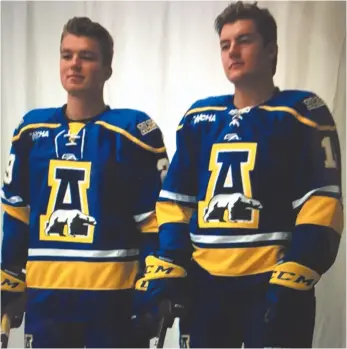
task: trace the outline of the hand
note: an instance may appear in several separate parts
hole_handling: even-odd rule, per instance
[[[145,338],[143,337],[151,338],[155,337],[159,322],[158,308],[155,303],[151,302],[150,294],[144,291],[136,290],[134,292],[132,318],[131,317],[133,331],[134,335],[139,338]]]
[[[314,323],[315,305],[314,289],[302,291],[278,285],[270,284],[267,292],[266,301],[266,308],[264,312],[264,347],[282,347],[289,348],[298,346],[298,340],[302,343],[299,347],[306,347],[310,342],[310,332],[309,328],[311,323]]]
[[[1,320],[6,313],[11,322],[11,328],[19,328],[21,325],[23,320],[26,302],[26,295],[24,292],[18,293],[20,292],[15,292],[1,291]]]
[[[146,257],[146,271],[136,283],[135,288],[138,291],[143,292],[142,296],[138,295],[136,296],[141,299],[141,304],[136,304],[141,313],[157,313],[157,306],[164,300],[170,300],[172,304],[177,304],[176,309],[184,308],[185,300],[189,292],[187,273],[185,269],[177,264],[173,261],[167,258],[150,255],[151,256]]]
[[[7,316],[11,322],[11,328],[15,328],[20,327],[23,320],[26,302],[25,283],[25,274],[21,268],[15,267],[9,268],[5,268],[1,267],[1,278],[2,282],[1,287],[1,319],[3,319],[3,315],[7,313]]]

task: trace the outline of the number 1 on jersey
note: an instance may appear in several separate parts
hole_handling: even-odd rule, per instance
[[[324,149],[325,153],[325,167],[328,168],[336,168],[337,166],[337,164],[334,158],[334,155],[330,137],[327,136],[323,138],[321,144]]]

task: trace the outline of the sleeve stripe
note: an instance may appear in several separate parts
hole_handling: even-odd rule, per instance
[[[24,223],[29,224],[29,219],[30,209],[27,207],[15,207],[2,203],[2,207],[4,211],[5,212],[16,219],[23,222]]]
[[[139,222],[143,221],[149,217],[154,211],[149,211],[151,212],[148,212],[140,214],[134,216],[134,219],[136,223],[141,223]]]
[[[1,199],[2,199],[8,202],[9,203],[14,205],[15,204],[20,203],[24,201],[20,196],[13,196],[9,198],[6,197],[4,192],[1,188]]]
[[[199,112],[210,111],[223,111],[227,109],[227,107],[213,106],[209,106],[205,107],[195,108],[188,111],[187,112],[185,115],[186,116]]]
[[[194,210],[192,208],[181,206],[179,204],[171,202],[157,202],[156,209],[158,220],[158,225],[160,226],[166,223],[184,223],[188,224],[190,220]]]
[[[57,128],[61,126],[61,124],[56,124],[42,123],[39,123],[35,124],[31,124],[24,127],[19,131],[19,133],[12,138],[12,142],[17,141],[24,132],[29,129],[34,129],[43,127],[44,128]]]
[[[340,187],[335,185],[328,185],[330,186],[326,186],[312,190],[304,195],[303,197],[299,199],[292,202],[293,209],[295,209],[300,206],[306,201],[316,192],[325,192],[329,193],[340,194],[341,192]]]
[[[159,229],[158,226],[157,217],[155,213],[153,213],[144,221],[143,221],[140,223],[138,225],[139,230],[143,233],[158,233]]]
[[[343,211],[342,206],[340,201],[334,198],[322,196],[312,196],[304,205],[300,211],[297,217],[296,221],[296,225],[309,224],[324,226],[334,229],[338,234],[341,234],[343,229]]]
[[[267,111],[281,111],[286,112],[290,114],[295,117],[298,121],[306,125],[317,129],[321,131],[335,131],[337,127],[333,126],[325,125],[320,125],[317,123],[313,121],[308,118],[301,115],[294,109],[289,107],[283,106],[273,107],[264,105],[259,107],[259,109],[263,109]]]
[[[103,121],[96,121],[95,124],[98,124],[110,130],[121,134],[127,138],[134,143],[145,149],[154,153],[163,153],[167,150],[166,149],[165,147],[156,148],[148,145],[135,137],[128,132],[123,129],[113,125],[111,125]]]
[[[161,190],[159,197],[161,198],[184,202],[189,203],[196,203],[196,197],[183,194],[176,193],[165,190]]]

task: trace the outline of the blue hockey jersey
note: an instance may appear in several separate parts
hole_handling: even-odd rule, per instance
[[[169,165],[161,131],[152,119],[142,112],[129,109],[109,109],[85,123],[67,121],[63,108],[57,108],[33,110],[26,115],[14,133],[8,167],[5,173],[1,195],[4,214],[2,252],[2,267],[20,266],[26,269],[26,283],[28,290],[84,290],[97,291],[129,289],[133,287],[140,260],[156,246],[158,228],[155,212],[155,205],[161,186],[161,179]]]
[[[198,101],[191,106],[182,119],[177,130],[177,149],[171,162],[156,208],[159,226],[160,254],[177,260],[186,261],[191,258],[211,275],[233,277],[257,275],[273,271],[280,261],[290,268],[285,271],[278,271],[279,285],[285,279],[295,278],[291,268],[307,268],[314,274],[310,280],[307,275],[299,280],[297,288],[304,288],[317,280],[316,274],[321,275],[331,266],[336,256],[343,225],[341,194],[341,175],[340,148],[335,124],[329,110],[321,99],[310,91],[279,91],[264,104],[239,110],[234,107],[232,95],[212,97]]]

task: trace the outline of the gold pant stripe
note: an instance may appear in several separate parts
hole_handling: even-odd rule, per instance
[[[267,246],[243,248],[201,248],[194,245],[193,259],[203,268],[213,275],[222,276],[240,276],[251,275],[265,272],[272,271],[276,263],[282,256],[283,247],[279,246]]]
[[[27,287],[33,288],[54,289],[98,290],[116,290],[132,288],[134,285],[136,275],[138,271],[138,261],[116,262],[95,262],[73,261],[28,261],[26,279]]]

